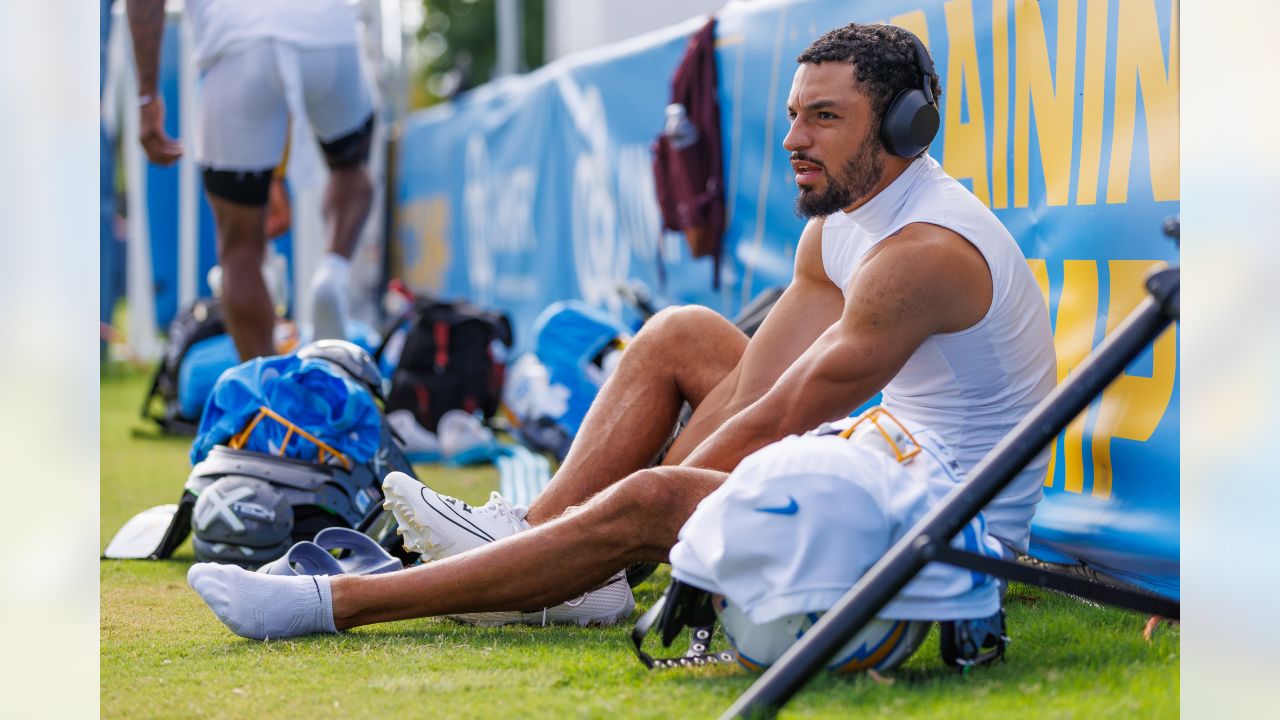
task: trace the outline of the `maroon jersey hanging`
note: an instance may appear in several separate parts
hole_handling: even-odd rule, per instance
[[[696,258],[709,256],[713,257],[712,286],[719,289],[719,269],[726,220],[722,162],[720,117],[717,94],[717,76],[715,54],[715,20],[713,16],[702,28],[691,36],[684,55],[673,76],[671,100],[664,129],[653,145],[653,165],[658,198],[665,229],[684,232],[692,256]]]

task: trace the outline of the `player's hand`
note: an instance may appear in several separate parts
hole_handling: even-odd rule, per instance
[[[268,239],[274,239],[288,231],[291,225],[291,208],[288,193],[282,178],[274,177],[270,186],[265,234]]]
[[[147,155],[152,162],[161,165],[171,165],[181,157],[183,149],[180,143],[168,136],[164,129],[164,104],[162,98],[156,97],[139,108],[139,139]]]

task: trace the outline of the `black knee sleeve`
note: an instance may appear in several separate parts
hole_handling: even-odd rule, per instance
[[[373,131],[374,117],[371,113],[367,120],[352,132],[328,142],[320,142],[329,168],[343,168],[366,163],[369,157]]]
[[[270,186],[274,168],[256,171],[237,171],[215,170],[206,167],[202,169],[203,180],[207,192],[221,199],[240,204],[254,206],[265,206],[268,202]]]

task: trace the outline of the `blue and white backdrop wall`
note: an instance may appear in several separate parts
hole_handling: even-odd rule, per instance
[[[1159,233],[1162,219],[1179,212],[1178,11],[1177,0],[866,0],[758,0],[729,3],[719,15],[717,51],[730,222],[720,292],[711,291],[709,261],[689,259],[679,236],[661,234],[649,163],[649,144],[661,128],[671,75],[697,20],[606,49],[566,58],[531,74],[495,82],[411,118],[400,145],[397,237],[407,279],[414,288],[474,299],[512,312],[524,348],[536,313],[551,301],[577,297],[620,316],[625,312],[615,287],[636,278],[656,288],[659,244],[667,263],[666,302],[701,303],[729,315],[765,286],[787,284],[802,222],[792,212],[794,189],[781,143],[787,129],[784,105],[796,56],[815,36],[849,21],[888,21],[913,29],[930,48],[944,86],[942,130],[930,153],[997,213],[1020,243],[1050,307],[1061,379],[1142,299],[1141,277],[1154,266],[1177,261],[1177,249]],[[1047,559],[1085,563],[1170,596],[1179,594],[1179,350],[1175,325],[1058,439],[1035,526],[1035,552]]]

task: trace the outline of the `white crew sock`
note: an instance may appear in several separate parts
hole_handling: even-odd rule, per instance
[[[329,576],[282,576],[253,573],[237,566],[212,563],[200,563],[192,566],[188,573],[188,582],[223,623],[235,634],[252,639],[284,638],[315,633],[336,633]]]
[[[346,339],[347,299],[351,261],[337,253],[329,252],[323,256],[317,269],[312,277],[310,288],[312,304],[313,339]]]

